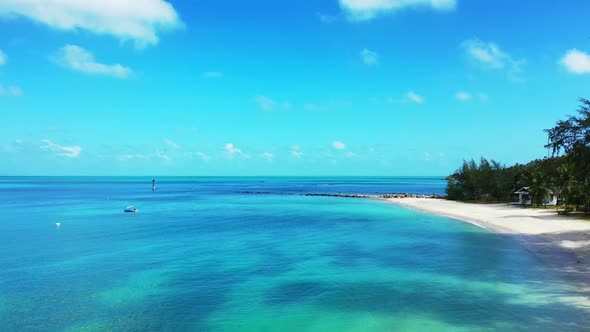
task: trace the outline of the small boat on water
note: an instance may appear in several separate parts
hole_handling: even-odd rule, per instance
[[[128,206],[128,207],[124,209],[124,212],[135,213],[139,211],[133,206]]]

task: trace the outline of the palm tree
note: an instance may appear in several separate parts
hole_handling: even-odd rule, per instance
[[[529,198],[529,194],[521,194],[520,202],[524,209],[525,207],[526,209],[527,202]]]
[[[529,189],[532,201],[533,204],[538,207],[545,202],[546,198],[550,196],[552,193],[548,187],[544,177],[543,173],[536,171],[533,175],[531,185]]]
[[[573,190],[575,179],[574,180],[572,169],[566,164],[558,166],[557,171],[558,175],[556,180],[557,190],[556,194],[560,196],[558,203],[558,214],[559,212],[559,205],[565,205],[567,210],[567,204],[568,204]]]

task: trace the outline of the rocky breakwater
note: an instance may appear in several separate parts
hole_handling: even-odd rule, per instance
[[[427,195],[420,194],[402,193],[391,193],[374,195],[362,194],[347,194],[339,193],[335,194],[321,193],[308,193],[303,196],[312,196],[331,197],[354,198],[364,198],[377,199],[400,198],[426,198],[424,199],[433,198],[446,198],[443,196],[435,194]]]
[[[439,199],[443,199],[446,197],[445,196],[434,194],[428,195],[420,194],[400,193],[390,193],[392,194],[387,194],[379,195],[380,198],[388,199],[389,198],[424,198]]]
[[[378,198],[378,196],[377,195],[373,195],[353,194],[340,194],[342,193],[334,194],[333,194],[313,193],[306,193],[308,194],[304,194],[304,196],[313,196],[330,197],[334,197],[353,198]]]

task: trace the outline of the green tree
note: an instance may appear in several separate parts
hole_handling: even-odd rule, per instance
[[[551,191],[547,185],[544,174],[540,171],[536,171],[533,175],[531,179],[531,185],[529,186],[529,190],[531,197],[532,202],[534,206],[538,207],[542,204],[545,204],[546,199],[552,194]]]
[[[524,208],[526,207],[527,203],[527,202],[529,199],[529,194],[521,194],[520,199],[520,203],[523,207]]]
[[[578,110],[578,115],[572,116],[565,120],[558,121],[555,127],[547,130],[549,141],[546,147],[551,149],[554,156],[562,154],[568,165],[573,179],[569,180],[571,187],[568,194],[568,203],[575,204],[578,209],[590,211],[590,117],[590,100],[584,99],[580,99],[580,106]]]
[[[560,203],[566,206],[566,213],[570,207],[575,206],[577,210],[583,210],[590,211],[590,100],[581,99],[578,114],[557,122],[554,128],[546,130],[549,140],[546,147],[551,149],[553,156],[549,158],[534,160],[525,165],[516,164],[510,167],[506,167],[495,161],[482,158],[478,164],[475,160],[464,161],[460,168],[448,178],[447,193],[449,199],[471,201],[509,201],[513,192],[521,187],[529,187],[530,192],[528,197],[522,197],[526,201],[530,198],[536,206],[543,204],[552,191],[554,195],[561,195]]]
[[[509,201],[514,188],[513,187],[516,169],[512,168],[507,168],[498,162],[482,158],[478,163],[473,160],[463,162],[462,166],[452,175],[447,178],[448,181],[446,191],[448,199],[454,200],[477,201]]]
[[[557,176],[554,180],[554,187],[556,190],[555,194],[559,196],[558,205],[558,214],[559,212],[559,205],[564,206],[564,211],[568,210],[567,206],[570,201],[570,196],[574,190],[575,184],[575,180],[571,171],[571,166],[570,168],[567,164],[563,164],[557,167]]]
[[[566,120],[559,120],[554,128],[545,130],[548,134],[549,142],[545,147],[552,149],[554,156],[563,150],[567,154],[573,154],[577,148],[590,148],[590,100],[584,99],[580,99],[581,104],[578,110],[579,115],[575,116],[571,116]]]

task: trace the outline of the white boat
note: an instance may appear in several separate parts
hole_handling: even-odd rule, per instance
[[[133,206],[129,206],[123,210],[125,211],[123,212],[128,212],[135,213],[139,211]]]

